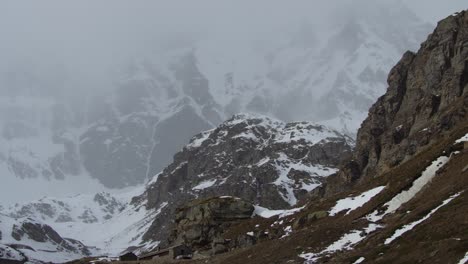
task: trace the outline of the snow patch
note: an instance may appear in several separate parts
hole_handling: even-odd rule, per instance
[[[353,264],[358,264],[362,263],[365,259],[364,257],[360,257],[360,258],[356,260]]]
[[[405,233],[411,230],[416,226],[429,218],[437,211],[442,207],[446,205],[461,194],[461,192],[460,192],[443,201],[443,203],[435,208],[428,214],[422,218],[416,221],[404,226],[401,228],[395,231],[395,233],[390,237],[385,240],[385,245],[389,244],[396,239]]]
[[[201,190],[211,187],[215,184],[217,180],[215,179],[211,179],[213,180],[208,180],[204,181],[192,188],[192,190]]]
[[[337,251],[350,250],[353,246],[361,241],[369,234],[381,227],[382,226],[370,223],[364,230],[354,230],[344,235],[338,240],[333,243],[319,253],[304,253],[299,255],[299,257],[306,259],[306,263],[313,263],[317,261],[321,256],[332,253]]]
[[[468,263],[468,250],[465,255],[458,263],[459,264],[464,264]]]
[[[189,148],[197,148],[201,146],[209,137],[214,130],[215,129],[213,129],[205,131],[191,139],[190,143],[185,147]]]
[[[271,210],[261,206],[255,205],[254,215],[257,215],[264,218],[270,218],[274,216],[278,216],[279,219],[283,218],[298,212],[304,209],[304,207],[295,208],[291,209],[283,210]]]
[[[409,201],[428,183],[435,177],[437,171],[442,167],[448,162],[450,158],[445,156],[442,156],[432,162],[432,164],[425,169],[420,177],[414,181],[412,186],[407,190],[403,191],[391,199],[389,202],[385,203],[383,207],[386,208],[385,212],[381,213],[377,210],[367,216],[367,219],[372,222],[375,222],[380,220],[386,215],[394,212],[403,204]]]
[[[347,210],[346,215],[350,213],[352,211],[362,206],[382,191],[385,187],[386,186],[380,186],[365,192],[359,195],[354,197],[350,197],[339,200],[336,204],[329,212],[330,216],[333,216],[345,210]]]
[[[466,134],[462,137],[456,140],[455,143],[468,142],[468,133]]]

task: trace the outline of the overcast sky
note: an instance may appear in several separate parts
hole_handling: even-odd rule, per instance
[[[468,2],[465,0],[402,0],[405,4],[409,6],[417,15],[428,22],[435,23],[440,20],[455,12],[462,11],[460,10],[468,9]]]
[[[202,36],[208,32],[227,32],[232,35],[239,34],[240,38],[245,38],[247,30],[251,36],[258,36],[270,30],[274,33],[288,30],[288,25],[307,19],[311,20],[318,29],[326,30],[327,23],[340,18],[332,16],[332,10],[340,8],[347,12],[347,5],[352,5],[365,10],[367,5],[381,2],[403,1],[420,17],[433,24],[456,11],[467,8],[466,0],[337,0],[333,1],[317,0],[295,0],[291,1],[277,0],[198,0],[194,1],[172,0],[79,0],[70,1],[54,0],[28,1],[2,0],[0,4],[0,56],[4,62],[9,58],[17,59],[22,56],[26,58],[52,58],[60,55],[62,60],[75,61],[82,59],[92,59],[94,64],[104,61],[109,61],[123,54],[131,55],[141,52],[146,52],[154,47],[154,43],[164,43],[171,36],[181,33]]]

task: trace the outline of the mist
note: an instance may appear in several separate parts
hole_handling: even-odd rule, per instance
[[[386,89],[386,74],[406,50],[417,50],[420,44],[433,29],[436,22],[463,7],[462,2],[369,0],[317,1],[300,0],[289,2],[276,0],[238,1],[173,1],[151,0],[65,1],[57,0],[35,1],[19,1],[7,0],[0,3],[0,132],[0,170],[11,179],[10,186],[22,185],[29,179],[43,178],[63,184],[70,176],[85,182],[75,186],[87,186],[96,179],[106,188],[123,188],[144,183],[165,168],[194,135],[217,126],[233,115],[242,112],[259,114],[286,121],[311,121],[320,123],[353,137],[371,105]],[[40,187],[29,199],[52,192],[52,188]],[[89,187],[76,189],[79,193]]]
[[[36,65],[57,64],[73,65],[73,71],[79,70],[93,72],[97,69],[116,64],[120,60],[140,56],[144,57],[162,47],[172,46],[176,42],[192,40],[214,35],[229,36],[238,39],[248,40],[254,38],[261,39],[276,33],[290,30],[292,25],[306,21],[314,25],[317,32],[329,30],[327,26],[340,20],[337,15],[340,9],[349,12],[350,2],[356,10],[364,10],[372,1],[312,1],[299,0],[292,3],[281,1],[222,1],[206,0],[194,2],[178,1],[151,1],[147,0],[135,1],[71,1],[48,0],[44,1],[2,1],[0,12],[0,30],[2,41],[0,53],[2,69],[13,62],[22,61]],[[405,1],[412,6],[415,13],[427,20],[428,16],[434,16],[429,22],[434,23],[443,16],[460,9],[464,5],[455,1],[443,4],[438,1]]]

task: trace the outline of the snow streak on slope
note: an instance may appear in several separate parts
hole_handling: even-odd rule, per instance
[[[323,250],[318,253],[303,253],[298,256],[306,260],[304,263],[309,264],[316,263],[317,260],[322,256],[338,251],[348,250],[352,249],[352,246],[358,243],[364,239],[369,234],[381,227],[381,226],[374,224],[368,224],[370,225],[362,230],[354,230],[344,235],[338,240],[333,243]]]
[[[449,198],[443,201],[443,203],[435,208],[422,218],[416,221],[406,225],[395,231],[393,235],[385,240],[385,245],[389,244],[396,239],[405,233],[412,230],[414,227],[428,219],[436,212],[442,207],[446,205],[461,194],[462,193],[458,193],[454,195],[453,195]]]
[[[256,205],[255,207],[254,214],[264,218],[270,218],[276,216],[280,219],[296,213],[299,212],[305,208],[303,207],[296,208],[284,210],[275,210],[267,209],[267,208]]]
[[[384,204],[386,208],[384,212],[380,212],[377,210],[368,216],[367,217],[369,221],[376,222],[382,219],[386,215],[394,212],[403,204],[409,201],[427,184],[434,178],[438,169],[442,167],[448,162],[450,158],[445,156],[442,156],[432,162],[432,164],[425,169],[420,177],[414,181],[412,186],[407,190],[403,191],[394,197],[388,202]]]
[[[362,206],[369,201],[375,196],[381,192],[385,187],[386,186],[380,186],[365,192],[355,197],[350,197],[342,199],[336,202],[336,204],[329,212],[330,215],[333,216],[341,212],[346,210],[346,214],[348,214],[352,211]]]
[[[464,264],[468,263],[468,250],[467,252],[463,258],[457,263],[459,264]]]

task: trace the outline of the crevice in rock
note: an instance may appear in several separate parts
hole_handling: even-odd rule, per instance
[[[431,110],[430,117],[431,117],[436,113],[438,112],[440,106],[441,100],[441,96],[439,95],[432,95],[431,98]]]
[[[464,68],[462,73],[460,77],[460,85],[459,90],[460,88],[459,95],[460,97],[463,94],[465,86],[467,86],[468,82],[468,63],[467,59],[464,63]]]

